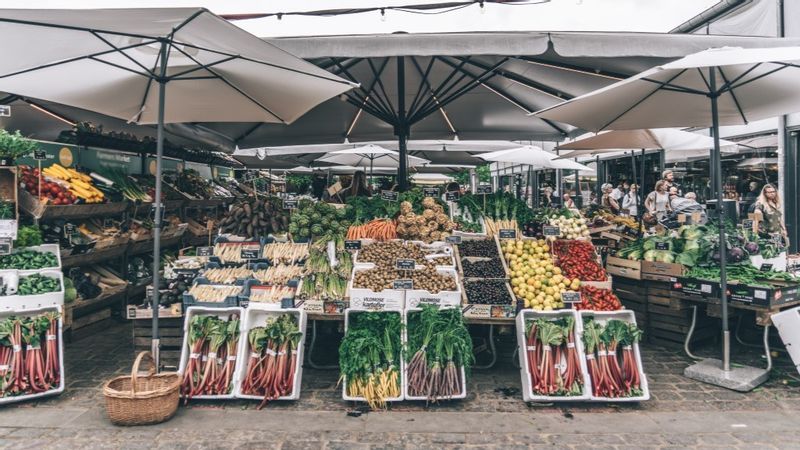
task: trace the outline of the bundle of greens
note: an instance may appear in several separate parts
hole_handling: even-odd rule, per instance
[[[629,397],[637,397],[643,395],[641,384],[641,377],[632,344],[638,343],[641,339],[643,333],[635,324],[615,319],[608,320],[603,324],[589,317],[585,317],[583,339],[585,350],[588,372],[591,380],[594,396],[610,398]]]
[[[336,241],[336,257],[337,263],[335,267],[331,267],[326,248],[317,244],[311,246],[305,265],[305,278],[298,296],[305,300],[340,300],[344,298],[347,286],[347,281],[351,274],[353,266],[352,255],[343,248],[343,241]]]
[[[247,395],[264,396],[259,408],[260,409],[268,402],[293,393],[295,375],[298,364],[298,346],[303,332],[299,329],[296,316],[289,314],[282,314],[276,318],[270,317],[264,327],[252,328],[248,334],[248,347],[245,353],[250,355],[245,376],[242,382],[242,392]]]
[[[461,210],[467,211],[474,220],[481,217],[495,221],[509,221],[516,220],[517,223],[523,224],[533,219],[533,213],[524,200],[518,199],[512,194],[507,192],[497,192],[493,194],[480,195],[467,193],[461,196],[457,202]]]
[[[205,315],[199,314],[192,317],[189,323],[188,340],[188,349],[183,349],[189,353],[184,369],[181,387],[181,396],[187,401],[194,396],[213,395],[225,395],[231,393],[233,386],[233,376],[239,336],[239,315],[232,314],[226,320],[213,315]]]
[[[347,331],[339,348],[339,362],[341,373],[340,382],[344,381],[347,395],[364,399],[372,409],[385,408],[387,399],[400,397],[400,371],[402,319],[400,311],[387,311],[375,312],[359,311],[350,313]]]
[[[736,282],[750,286],[756,286],[771,287],[766,281],[776,281],[797,282],[800,278],[787,272],[779,272],[771,269],[763,271],[755,267],[748,263],[743,264],[736,264],[726,265],[726,274],[729,282]],[[685,275],[686,277],[719,282],[720,280],[720,268],[716,266],[703,267],[697,266],[691,268]]]
[[[447,309],[441,310],[434,306],[424,305],[421,311],[408,312],[408,354],[413,356],[406,369],[409,395],[417,397],[426,397],[428,401],[435,402],[441,399],[449,399],[461,393],[465,381],[461,376],[462,367],[467,372],[474,360],[471,338],[459,309]]]
[[[531,389],[534,394],[545,396],[574,396],[583,394],[583,376],[579,356],[575,346],[575,320],[572,316],[553,320],[542,318],[526,321],[526,346],[528,370],[531,376]]]

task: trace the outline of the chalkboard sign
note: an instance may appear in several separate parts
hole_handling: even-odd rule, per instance
[[[772,270],[773,266],[773,264],[769,263],[762,263],[759,270],[767,272]]]
[[[255,173],[254,173],[250,171],[246,171],[243,176],[243,180],[246,182],[249,182],[255,179],[256,177]]]
[[[381,192],[381,199],[387,201],[397,201],[398,199],[398,192],[395,191],[383,190]]]
[[[2,237],[4,238],[0,238],[0,255],[7,255],[11,253],[12,249],[12,243],[13,241],[11,237]]]
[[[491,194],[492,192],[492,186],[490,185],[478,185],[476,188],[476,193],[479,194],[484,194],[482,195]]]
[[[42,149],[35,149],[33,153],[34,159],[35,160],[46,160],[47,158],[46,150]]]
[[[63,227],[64,237],[68,238],[75,234],[76,232],[76,228],[74,224],[70,223],[65,223]]]
[[[752,229],[754,222],[752,219],[744,219],[742,222],[742,227],[745,229]]]
[[[423,196],[426,197],[439,197],[440,195],[439,188],[433,187],[427,187],[423,188]]]
[[[656,242],[655,245],[655,250],[670,250],[670,244],[667,242]]]
[[[150,214],[150,218],[155,222],[156,214],[156,208],[157,204],[153,203]],[[161,208],[161,222],[163,222],[165,217],[166,211],[162,203]]]
[[[574,291],[566,291],[561,293],[562,302],[566,304],[571,303],[581,303],[581,293]]]
[[[561,235],[560,228],[556,226],[544,226],[543,225],[542,230],[544,236],[557,236]]]
[[[103,228],[107,229],[110,228],[114,228],[114,220],[110,218],[105,218],[103,221]]]
[[[362,244],[360,240],[345,240],[344,245],[345,249],[348,250],[360,250],[362,246],[361,244]]]
[[[459,192],[446,192],[445,197],[446,201],[458,201],[459,197]]]
[[[284,199],[283,202],[283,208],[286,209],[296,209],[298,205],[298,200],[296,199]]]
[[[623,228],[623,233],[629,236],[634,237],[638,236],[639,232],[635,229],[627,226]]]
[[[445,238],[445,242],[452,244],[461,244],[462,240],[462,236],[448,236]]]
[[[199,256],[207,257],[209,256],[213,256],[213,247],[204,246],[202,247],[197,247],[196,251],[196,255]]]
[[[244,247],[241,249],[240,258],[243,259],[255,259],[259,258],[260,249],[258,248],[250,248]]]
[[[413,259],[397,259],[396,262],[396,269],[401,270],[414,270],[416,266],[415,260]]]
[[[148,285],[150,286],[146,286],[146,300],[152,302],[154,294],[154,289],[152,285]]]
[[[393,289],[409,289],[407,290],[413,289],[413,280],[409,279],[402,279],[400,280],[394,280],[393,283]]]
[[[516,239],[517,235],[516,230],[514,229],[499,229],[498,232],[499,238],[504,239]]]

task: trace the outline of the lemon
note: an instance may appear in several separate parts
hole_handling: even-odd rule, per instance
[[[553,273],[557,275],[561,275],[562,273],[561,269],[558,267],[554,267],[553,269]]]

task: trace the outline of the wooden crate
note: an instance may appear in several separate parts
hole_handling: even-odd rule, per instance
[[[159,319],[159,332],[161,347],[161,358],[162,364],[173,366],[177,366],[179,362],[180,354],[183,341],[183,317],[169,318]],[[148,351],[151,349],[152,335],[152,319],[132,319],[133,327],[133,336],[135,355],[142,351]]]

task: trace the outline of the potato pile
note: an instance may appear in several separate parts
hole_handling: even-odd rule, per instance
[[[358,252],[357,259],[358,264],[368,262],[383,266],[394,267],[397,259],[413,259],[418,264],[422,264],[431,263],[441,265],[452,265],[453,261],[451,257],[440,257],[429,261],[425,259],[425,253],[418,244],[410,243],[404,243],[400,241],[390,241],[386,242],[378,242],[365,246]]]
[[[419,240],[426,242],[440,241],[449,236],[456,226],[454,222],[449,219],[448,215],[444,213],[443,207],[430,197],[426,197],[422,202],[424,209],[422,214],[418,215],[413,212],[413,208],[411,202],[405,201],[400,204],[400,214],[397,219],[397,234],[400,239]]]
[[[379,292],[385,289],[392,289],[394,280],[409,279],[413,280],[413,289],[418,290],[426,290],[433,294],[443,291],[453,291],[457,290],[455,278],[441,274],[436,271],[435,264],[429,263],[422,269],[400,271],[387,266],[377,266],[374,268],[366,270],[356,270],[353,282],[353,287],[369,289],[375,292]]]

